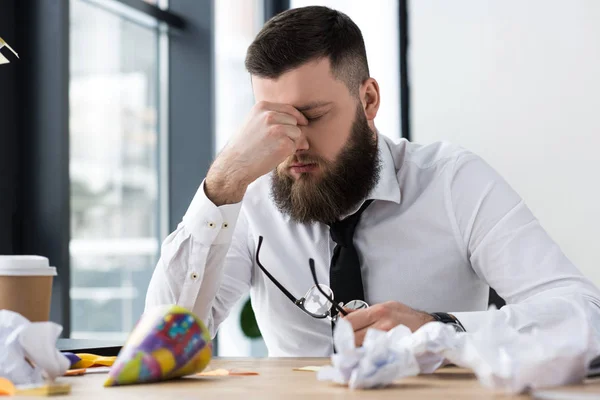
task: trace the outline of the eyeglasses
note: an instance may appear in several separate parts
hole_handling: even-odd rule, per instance
[[[269,273],[259,260],[259,255],[263,240],[263,236],[259,236],[258,247],[256,253],[256,261],[258,265],[268,278],[298,307],[303,311],[312,317],[320,319],[327,318],[335,322],[340,313],[345,316],[349,314],[345,309],[354,310],[369,308],[368,304],[362,300],[353,300],[345,304],[341,302],[338,305],[334,300],[334,293],[327,285],[319,284],[316,275],[315,264],[313,259],[309,257],[309,266],[315,285],[308,290],[303,298],[297,299]],[[332,306],[336,312],[332,312]]]

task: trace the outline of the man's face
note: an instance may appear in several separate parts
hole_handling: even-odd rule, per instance
[[[318,156],[330,162],[334,161],[337,155],[348,139],[356,108],[357,97],[352,96],[344,83],[334,78],[330,70],[330,63],[328,57],[317,61],[312,61],[285,73],[277,79],[269,79],[256,77],[252,78],[255,97],[256,101],[265,101],[292,105],[304,114],[309,120],[308,126],[302,127],[302,131],[307,137],[310,147],[306,152],[307,155]],[[288,172],[295,178],[300,177],[301,173],[293,169]],[[309,171],[313,174],[322,174],[323,170],[316,169]],[[286,160],[287,165],[293,160]]]
[[[379,168],[376,135],[369,125],[357,93],[351,94],[346,85],[331,74],[329,59],[322,59],[308,63],[286,73],[277,79],[268,79],[253,77],[253,86],[256,100],[293,105],[307,117],[309,125],[300,127],[309,144],[308,149],[298,151],[278,166],[272,176],[272,196],[280,210],[299,222],[333,222],[365,198],[377,181]]]

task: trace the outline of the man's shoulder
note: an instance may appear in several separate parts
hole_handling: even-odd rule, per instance
[[[448,141],[438,141],[426,144],[422,144],[402,139],[398,141],[388,140],[393,158],[398,169],[405,168],[432,169],[442,168],[450,164],[454,164],[458,160],[473,153],[459,145]]]

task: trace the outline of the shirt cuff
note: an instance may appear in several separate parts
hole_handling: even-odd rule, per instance
[[[205,189],[205,181],[203,181],[196,193],[186,213],[183,218],[183,224],[191,233],[195,240],[208,246],[215,244],[223,244],[231,242],[235,227],[241,208],[242,202],[224,205],[218,207],[206,196]]]

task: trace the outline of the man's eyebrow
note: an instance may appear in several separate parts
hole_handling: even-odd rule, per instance
[[[322,102],[313,102],[300,106],[296,107],[297,110],[302,112],[307,111],[325,106],[330,105],[333,103],[331,102],[326,102],[320,101]]]

